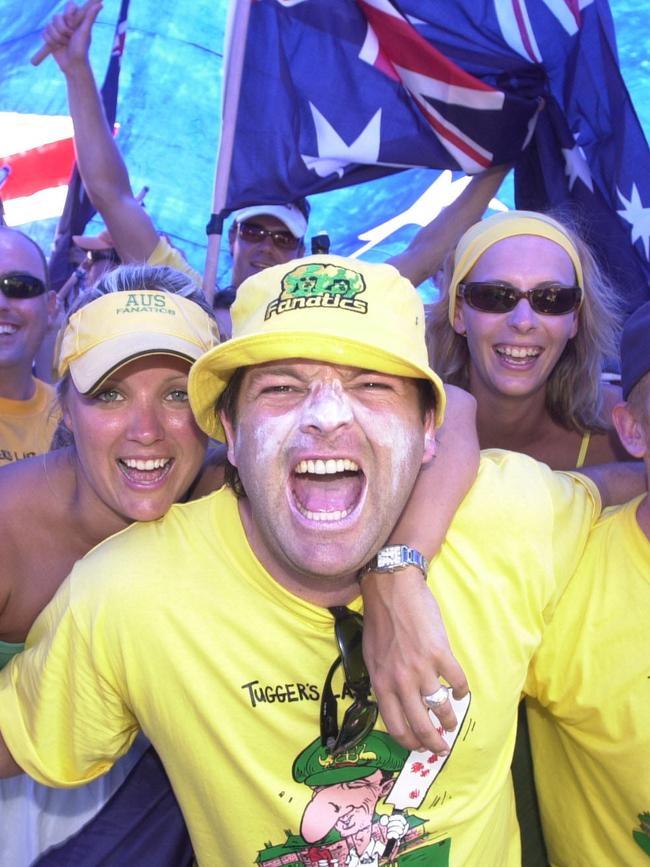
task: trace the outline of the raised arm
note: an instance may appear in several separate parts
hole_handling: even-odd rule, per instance
[[[473,177],[461,194],[438,214],[432,221],[419,230],[407,248],[401,253],[387,260],[404,276],[417,286],[440,269],[449,250],[455,247],[462,234],[472,225],[481,218],[511,167],[509,166],[496,166]]]
[[[71,2],[66,5],[63,14],[55,16],[44,33],[44,38],[66,79],[70,111],[73,120],[77,163],[84,184],[90,198],[104,220],[113,240],[116,249],[123,262],[145,262],[157,246],[159,239],[155,227],[150,217],[134,196],[126,167],[108,124],[101,99],[88,58],[92,26],[101,8],[101,2],[90,2],[82,8]]]
[[[391,735],[407,749],[425,748],[437,752],[447,752],[446,744],[433,726],[420,696],[433,693],[440,686],[439,677],[443,677],[452,686],[456,699],[465,696],[468,686],[464,674],[450,648],[439,608],[418,568],[409,568],[388,574],[367,573],[362,579],[361,586],[364,602],[364,655],[384,721]],[[422,468],[410,499],[387,544],[407,544],[431,559],[441,547],[454,514],[475,479],[479,460],[479,448],[475,425],[476,401],[466,391],[447,385],[448,400],[445,421],[437,436],[436,459]],[[442,725],[449,730],[455,728],[456,718],[448,701],[436,712]]]

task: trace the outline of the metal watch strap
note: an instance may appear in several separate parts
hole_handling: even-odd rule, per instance
[[[371,571],[382,573],[388,572],[392,573],[411,566],[417,567],[426,579],[429,564],[425,557],[417,550],[406,545],[391,545],[380,549],[376,556],[369,561],[361,570],[360,578]]]

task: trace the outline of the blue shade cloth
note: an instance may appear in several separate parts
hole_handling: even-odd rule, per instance
[[[516,206],[532,209],[560,208],[575,219],[599,254],[628,311],[650,297],[650,152],[619,70],[612,19],[606,0],[595,0],[581,9],[575,0],[519,0],[513,4],[490,0],[404,0],[398,4],[385,0],[317,0],[287,6],[274,0],[258,0],[252,6],[227,206],[233,208],[260,201],[271,203],[351,185],[410,166],[458,169],[473,172],[494,164],[516,162]]]

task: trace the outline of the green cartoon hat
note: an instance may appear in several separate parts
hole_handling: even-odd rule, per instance
[[[292,773],[296,782],[303,783],[311,787],[329,785],[361,779],[370,776],[377,770],[396,772],[401,770],[408,756],[408,750],[397,744],[388,734],[378,731],[372,731],[362,742],[352,749],[334,757],[322,746],[319,738],[310,743],[295,760]]]

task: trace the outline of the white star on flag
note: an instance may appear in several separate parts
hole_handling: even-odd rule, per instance
[[[377,111],[356,139],[348,146],[333,127],[311,102],[310,105],[318,143],[318,157],[300,154],[307,168],[314,171],[322,178],[336,172],[341,177],[346,167],[352,164],[388,164],[379,162],[379,152],[381,136],[381,108]]]
[[[576,180],[580,178],[588,189],[593,193],[593,183],[590,171],[583,151],[581,147],[577,145],[571,149],[561,148],[565,159],[565,173],[569,179],[569,190],[572,190]]]
[[[633,245],[638,240],[642,241],[646,259],[650,259],[650,208],[643,206],[636,184],[633,182],[629,200],[624,197],[620,190],[617,189],[617,193],[621,201],[626,207],[616,212],[631,225],[631,238]]]

